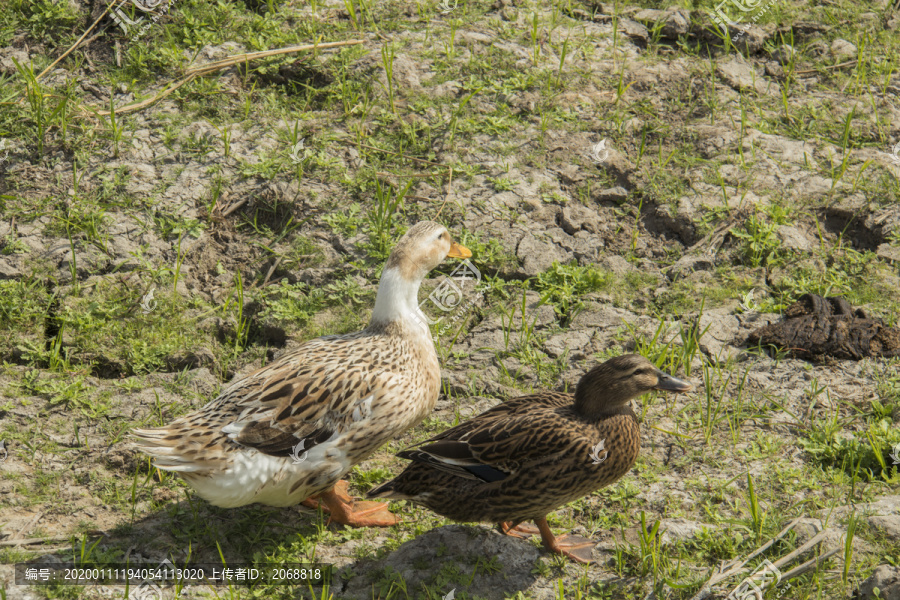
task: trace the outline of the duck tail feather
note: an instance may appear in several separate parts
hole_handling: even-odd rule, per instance
[[[367,498],[394,499],[408,499],[411,498],[396,489],[397,479],[393,479],[369,491],[366,495]]]

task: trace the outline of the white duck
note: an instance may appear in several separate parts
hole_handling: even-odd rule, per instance
[[[355,501],[347,495],[343,476],[383,444],[421,421],[434,407],[439,391],[440,370],[433,343],[418,307],[418,291],[424,277],[447,257],[468,258],[472,252],[452,241],[445,226],[427,221],[416,224],[401,238],[388,259],[380,281],[374,310],[368,327],[360,332],[316,338],[229,386],[222,394],[200,409],[159,428],[133,430],[139,449],[152,456],[158,468],[179,473],[204,499],[217,506],[233,507],[256,503],[285,507],[301,502],[315,507],[314,495],[336,522],[356,526],[386,526],[397,522],[384,503]]]

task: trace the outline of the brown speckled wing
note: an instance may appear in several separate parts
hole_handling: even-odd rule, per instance
[[[363,363],[357,357],[361,335],[319,338],[278,361],[253,373],[224,393],[215,404],[232,405],[239,411],[238,417],[226,425],[225,431],[232,433],[235,442],[273,456],[289,456],[299,440],[305,440],[304,450],[326,441],[337,430],[351,421],[363,418],[372,399],[391,386],[394,375],[382,367]],[[373,354],[382,349],[372,347]]]
[[[561,420],[572,417],[572,395],[551,392],[517,398],[501,404],[472,419],[431,438],[418,448],[401,452],[398,456],[429,465],[461,477],[486,481],[499,481],[526,469],[535,468],[542,464],[558,461],[562,456],[584,454],[584,460],[589,461],[589,453],[595,441],[587,439],[581,432],[559,427]]]

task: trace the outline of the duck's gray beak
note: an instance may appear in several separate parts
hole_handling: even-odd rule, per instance
[[[686,392],[692,389],[693,386],[688,382],[679,379],[657,369],[658,382],[654,389],[659,390],[678,392]]]

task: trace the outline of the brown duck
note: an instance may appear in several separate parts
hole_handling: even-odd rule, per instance
[[[510,400],[397,455],[412,461],[400,475],[368,493],[370,497],[412,500],[451,520],[470,522],[495,522],[506,535],[535,532],[519,524],[533,519],[547,549],[581,562],[590,562],[593,541],[577,536],[555,537],[547,524],[547,513],[616,481],[631,469],[640,451],[639,421],[630,406],[630,400],[652,390],[686,392],[693,386],[659,370],[646,358],[633,354],[613,358],[591,369],[580,379],[574,394],[547,391]]]

